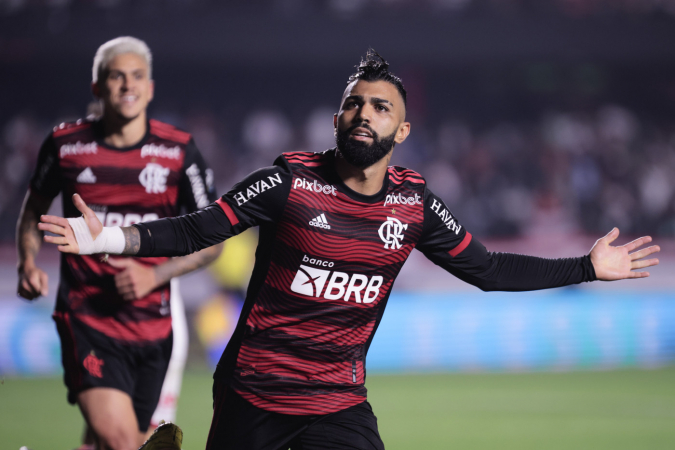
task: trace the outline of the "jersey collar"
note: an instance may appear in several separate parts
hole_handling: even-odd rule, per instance
[[[328,156],[329,162],[331,183],[336,185],[340,191],[352,199],[359,202],[371,204],[380,202],[384,200],[389,186],[389,171],[384,178],[382,188],[376,194],[370,195],[365,195],[357,192],[348,187],[342,180],[335,169],[336,148],[326,151]]]
[[[116,147],[105,143],[103,139],[103,126],[102,121],[103,120],[99,119],[92,124],[92,128],[94,132],[95,138],[97,145],[107,149],[119,151],[128,151],[141,148],[148,140],[150,136],[150,128],[149,119],[146,123],[146,133],[140,141],[133,145],[125,147]]]

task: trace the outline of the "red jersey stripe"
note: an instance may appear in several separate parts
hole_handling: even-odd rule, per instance
[[[288,152],[283,155],[287,158],[291,157],[295,158],[304,159],[319,159],[325,156],[323,153],[318,153],[298,152]]]
[[[453,249],[448,252],[452,257],[456,257],[458,255],[468,246],[472,239],[472,237],[471,233],[467,232],[463,240]]]
[[[62,158],[61,167],[65,169],[82,170],[89,167],[100,175],[101,171],[108,171],[117,170],[121,172],[125,169],[135,169],[136,172],[129,171],[136,176],[152,162],[152,158],[146,156],[141,158],[141,150],[132,150],[122,153],[107,149],[98,147],[97,152],[93,154],[76,155],[76,156],[69,155]],[[180,178],[180,171],[183,165],[184,155],[181,155],[178,159],[168,158],[163,158],[155,163],[160,164],[162,167],[170,169],[172,173],[166,179],[176,178]]]
[[[167,186],[164,192],[151,195],[147,195],[147,190],[139,184],[138,185],[80,184],[77,191],[86,203],[114,205],[142,205],[147,207],[150,212],[155,207],[165,207],[167,203],[171,205],[175,204],[178,196],[178,186]],[[115,196],[110,195],[111,190],[115,192]]]
[[[305,161],[300,161],[289,159],[289,163],[299,163],[305,166],[310,167],[316,167],[320,166],[324,164],[324,162],[319,161],[315,162]]]
[[[239,221],[231,207],[224,201],[220,198],[215,202],[219,205],[226,215],[232,226],[238,225]]]
[[[145,320],[141,322],[122,322],[112,317],[99,317],[82,314],[75,314],[75,317],[86,325],[108,336],[118,340],[134,342],[141,341],[157,341],[167,338],[171,330],[171,317]]]
[[[150,132],[155,135],[161,138],[178,142],[182,144],[187,144],[191,139],[190,133],[180,130],[168,124],[163,123],[150,118]]]
[[[90,122],[82,122],[78,121],[78,122],[67,124],[69,123],[63,123],[57,127],[54,127],[53,132],[53,137],[60,137],[74,133],[82,130],[86,128],[91,127],[92,123]]]
[[[359,395],[343,393],[304,396],[297,398],[290,396],[279,396],[269,395],[264,399],[242,390],[234,389],[240,396],[255,406],[266,410],[283,414],[300,415],[326,414],[345,409],[365,401],[365,397]]]

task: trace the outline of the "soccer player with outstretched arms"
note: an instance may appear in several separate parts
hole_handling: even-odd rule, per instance
[[[44,142],[17,227],[17,243],[19,258],[19,295],[30,300],[47,294],[47,275],[35,264],[42,237],[37,225],[40,216],[47,212],[54,197],[62,191],[64,216],[73,217],[78,214],[70,199],[74,193],[90,205],[89,211],[98,222],[115,227],[179,215],[182,209],[192,213],[216,200],[211,171],[207,167],[190,134],[164,123],[146,118],[146,109],[154,94],[150,51],[144,41],[124,36],[103,44],[94,57],[92,91],[103,104],[103,116],[98,120],[81,120],[55,127]],[[106,261],[103,257],[64,253],[61,260],[60,281],[54,316],[59,334],[69,403],[78,403],[88,427],[87,440],[91,448],[135,450],[142,444],[158,402],[171,356],[180,335],[172,332],[172,311],[183,309],[169,283],[172,278],[206,265],[219,255],[223,243],[215,243],[183,258],[155,256],[141,258],[113,257]],[[180,384],[182,368],[179,363],[164,387],[174,399],[173,409],[159,411],[160,419],[172,420]],[[182,344],[178,355],[185,355]]]
[[[400,79],[388,71],[388,64],[372,50],[350,78],[334,121],[337,148],[319,153],[299,152],[282,154],[272,165],[252,173],[215,202],[196,213],[123,227],[103,227],[96,215],[77,194],[72,200],[83,217],[67,219],[44,215],[38,228],[56,234],[43,238],[67,254],[110,253],[151,257],[187,255],[213,245],[256,225],[261,228],[255,267],[239,322],[214,374],[214,414],[206,449],[274,450],[279,449],[383,449],[375,416],[365,396],[366,354],[382,315],[397,274],[414,247],[455,276],[484,290],[522,291],[558,287],[587,281],[646,277],[649,273],[632,270],[657,265],[658,259],[644,259],[660,249],[656,246],[641,248],[652,239],[646,236],[618,248],[610,245],[619,235],[617,228],[598,240],[588,255],[576,258],[552,259],[487,251],[462,225],[416,171],[388,165],[395,144],[404,142],[411,128],[405,120],[406,94]]]

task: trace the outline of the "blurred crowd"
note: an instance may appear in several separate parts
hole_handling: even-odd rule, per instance
[[[432,126],[412,117],[413,131],[409,139],[396,149],[392,163],[412,168],[425,176],[431,189],[443,198],[460,221],[475,234],[486,237],[510,237],[540,233],[605,233],[615,225],[628,234],[647,233],[664,236],[675,236],[675,123],[651,120],[619,105],[608,104],[589,111],[549,111],[531,119],[505,120],[486,125],[459,118],[444,119]],[[216,174],[217,189],[221,195],[248,172],[271,163],[280,152],[301,150],[320,151],[334,146],[332,119],[334,108],[318,107],[299,120],[278,108],[251,110],[238,123],[224,120],[207,108],[180,113],[156,110],[151,115],[192,132],[198,146]],[[0,240],[11,242],[20,205],[36,161],[38,149],[52,126],[78,117],[40,117],[29,112],[15,115],[0,125],[0,215],[4,218],[0,230]]]
[[[621,14],[647,14],[660,13],[675,14],[675,0],[319,0],[250,0],[246,2],[221,2],[214,0],[153,0],[141,2],[142,7],[165,9],[171,11],[219,7],[238,10],[265,11],[269,14],[288,13],[305,13],[309,11],[350,14],[375,8],[391,10],[429,10],[468,13],[490,14],[495,13],[524,13],[561,14],[574,17]],[[39,9],[64,10],[83,8],[110,9],[123,8],[135,3],[129,0],[0,0],[0,13],[11,14]]]

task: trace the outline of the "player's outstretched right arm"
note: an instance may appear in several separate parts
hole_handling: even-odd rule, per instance
[[[129,227],[103,227],[95,214],[76,193],[73,197],[73,203],[84,216],[70,219],[46,215],[42,216],[38,229],[48,231],[56,236],[44,236],[45,242],[56,244],[61,252],[85,255],[90,254],[105,253],[144,257],[149,256],[185,256],[217,244],[253,226],[276,221],[283,211],[290,188],[292,176],[288,164],[281,159],[275,166],[262,169],[252,173],[216,202],[191,214],[136,224]]]
[[[44,241],[56,245],[60,252],[86,255],[98,253],[107,253],[128,255],[132,256],[138,253],[140,246],[140,232],[134,227],[104,227],[96,215],[85,203],[79,194],[74,194],[72,200],[77,209],[82,213],[81,217],[68,219],[56,216],[44,215],[40,217],[41,222],[37,225],[39,230],[51,232],[56,236],[44,235]]]

